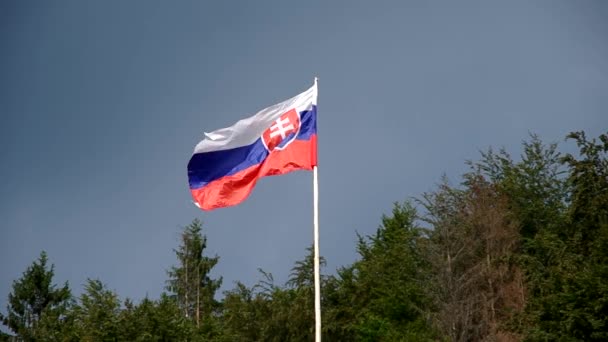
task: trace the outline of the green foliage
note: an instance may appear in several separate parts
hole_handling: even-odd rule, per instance
[[[119,324],[120,302],[118,296],[115,292],[110,290],[99,280],[88,279],[86,284],[84,293],[80,296],[79,301],[74,307],[75,323],[75,330],[79,340],[84,341],[116,341],[119,337]]]
[[[248,307],[244,311],[250,317],[254,318],[245,331],[245,336],[255,337],[259,340],[266,341],[311,341],[314,337],[314,291],[313,268],[313,248],[307,248],[308,253],[304,259],[295,263],[289,279],[284,287],[275,285],[271,274],[260,271],[265,278],[248,291],[241,283],[237,288],[228,298],[232,299],[234,308],[235,299],[240,298],[237,303],[244,304]],[[320,261],[321,267],[326,263],[321,256]],[[242,340],[246,340],[243,335]]]
[[[571,205],[569,209],[569,237],[575,240],[580,253],[595,255],[600,246],[598,244],[603,244],[605,233],[604,229],[608,222],[608,135],[604,134],[600,135],[600,143],[595,140],[588,141],[584,132],[575,132],[568,135],[569,139],[575,140],[580,150],[580,160],[569,154],[563,158],[563,162],[569,166],[570,172],[568,179],[571,190]],[[599,255],[606,255],[600,251]]]
[[[241,342],[250,341],[260,341],[264,333],[262,325],[269,315],[269,306],[265,297],[248,288],[243,284],[239,282],[233,290],[224,293],[222,322],[223,326],[223,331],[227,341]]]
[[[0,331],[0,341],[5,342],[5,341],[8,342],[14,337],[10,335]]]
[[[567,190],[563,167],[561,161],[562,156],[557,150],[557,144],[545,145],[537,135],[531,135],[530,141],[523,141],[523,152],[520,162],[514,162],[508,153],[503,149],[496,153],[491,149],[482,153],[481,161],[471,164],[476,171],[468,176],[479,174],[487,178],[491,183],[496,185],[498,191],[508,197],[510,210],[519,223],[521,236],[525,239],[532,239],[538,231],[545,229],[557,229],[563,219]]]
[[[524,154],[520,163],[514,163],[503,150],[498,156],[491,152],[484,154],[484,159],[476,166],[496,184],[499,190],[509,198],[510,209],[514,218],[521,222],[523,249],[515,256],[525,271],[527,292],[525,311],[511,326],[531,341],[570,340],[598,341],[607,339],[608,324],[607,287],[608,271],[607,245],[608,189],[608,137],[604,134],[600,135],[599,142],[594,139],[589,141],[583,132],[575,132],[568,135],[579,146],[579,156],[562,155],[556,151],[556,145],[544,146],[535,135],[530,143],[524,143]]]
[[[190,339],[194,336],[195,328],[191,321],[186,319],[182,314],[175,300],[163,293],[159,300],[155,302],[145,297],[137,306],[128,300],[124,304],[124,309],[120,312],[119,319],[120,332],[121,340],[130,341],[182,341]]]
[[[175,296],[177,302],[185,317],[192,319],[200,329],[202,323],[212,323],[212,316],[219,305],[214,297],[217,290],[221,285],[221,279],[211,279],[209,274],[220,258],[203,256],[208,241],[202,233],[202,223],[196,218],[191,224],[185,227],[181,235],[181,245],[175,251],[179,264],[171,268],[168,273],[169,277],[167,289]],[[208,329],[212,326],[202,326],[203,329]]]
[[[383,215],[375,234],[359,237],[356,246],[359,257],[353,264],[341,267],[332,275],[321,275],[323,341],[607,341],[608,334],[608,134],[589,140],[582,131],[567,135],[579,148],[577,155],[561,154],[555,144],[546,145],[535,135],[523,143],[521,157],[517,162],[504,150],[483,152],[480,161],[471,163],[471,171],[465,174],[459,186],[452,186],[445,179],[435,191],[424,194],[418,202],[425,211],[421,218],[410,202],[395,204],[390,215]],[[176,254],[179,263],[168,271],[167,293],[156,300],[145,298],[138,303],[127,300],[123,302],[99,280],[88,280],[81,295],[74,299],[67,284],[59,288],[52,284],[53,271],[44,252],[13,284],[6,313],[0,319],[16,336],[0,333],[0,341],[237,341],[312,341],[314,332],[313,252],[309,247],[304,258],[294,264],[288,281],[282,286],[275,284],[272,275],[260,270],[263,279],[250,288],[239,282],[218,301],[214,298],[222,280],[209,277],[220,258],[204,256],[207,243],[200,220],[195,220],[182,231]]]
[[[568,168],[569,174],[567,179],[570,193],[570,205],[565,219],[558,234],[546,234],[539,236],[536,242],[540,248],[531,273],[530,286],[534,291],[529,304],[529,312],[532,322],[528,328],[530,340],[564,339],[592,341],[603,341],[608,339],[608,242],[608,136],[601,134],[597,143],[595,139],[588,141],[583,131],[569,134],[568,138],[575,140],[579,148],[579,159],[569,154],[561,159]]]
[[[54,266],[47,267],[48,258],[44,250],[40,255],[37,261],[27,268],[20,279],[13,282],[12,291],[8,297],[7,316],[0,315],[3,324],[9,328],[20,338],[25,341],[32,341],[37,339],[44,330],[48,328],[47,323],[40,328],[39,323],[44,317],[44,322],[48,322],[48,316],[60,320],[71,297],[71,293],[68,285],[66,282],[63,287],[59,288],[52,284],[54,273]]]
[[[391,341],[403,339],[413,334],[422,340],[432,339],[433,333],[429,325],[428,314],[430,307],[430,301],[424,289],[426,274],[430,267],[421,254],[420,246],[422,242],[421,229],[415,225],[416,211],[410,203],[399,204],[395,203],[391,216],[382,216],[382,224],[377,230],[375,235],[366,237],[359,236],[358,249],[361,259],[354,264],[351,270],[343,270],[340,275],[345,276],[341,280],[353,293],[343,296],[353,301],[342,305],[350,305],[354,311],[344,313],[355,317],[352,327],[356,341]]]

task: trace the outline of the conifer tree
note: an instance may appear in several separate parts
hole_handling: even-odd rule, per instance
[[[27,268],[20,279],[13,282],[12,291],[8,297],[7,316],[0,315],[1,322],[10,329],[21,339],[25,341],[31,341],[36,339],[36,331],[39,322],[45,313],[52,311],[55,315],[59,316],[64,309],[71,297],[71,293],[67,281],[62,288],[56,288],[56,285],[52,284],[54,273],[54,265],[47,266],[48,259],[47,254],[43,251],[40,255],[37,261]]]
[[[76,334],[81,341],[115,341],[120,340],[119,321],[120,305],[120,301],[117,294],[113,291],[108,289],[100,280],[87,279],[84,293],[79,297],[79,302],[74,308]]]
[[[167,290],[174,295],[180,308],[185,316],[193,321],[199,328],[204,320],[209,318],[218,305],[214,298],[216,291],[220,287],[222,279],[212,279],[209,274],[220,258],[204,256],[204,251],[207,246],[207,239],[202,233],[202,224],[200,220],[194,219],[191,224],[184,228],[180,237],[181,243],[175,251],[178,261],[178,265],[171,268],[168,272],[169,278],[167,286]]]

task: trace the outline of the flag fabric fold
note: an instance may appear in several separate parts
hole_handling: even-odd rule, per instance
[[[204,210],[210,210],[239,204],[247,198],[253,189],[258,179],[268,176],[285,174],[297,170],[312,170],[317,164],[317,137],[316,118],[317,88],[316,83],[304,92],[290,99],[261,110],[255,115],[238,121],[234,125],[205,134],[205,139],[197,144],[187,167],[190,189],[195,205]]]

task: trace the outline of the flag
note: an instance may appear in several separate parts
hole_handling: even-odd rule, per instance
[[[316,82],[311,88],[293,98],[264,109],[252,116],[241,120],[229,127],[206,133],[204,139],[197,144],[187,167],[190,189],[195,205],[204,210],[210,210],[239,204],[249,196],[258,179],[267,176],[284,174],[297,170],[312,170],[317,164],[317,148],[316,113],[317,87]]]

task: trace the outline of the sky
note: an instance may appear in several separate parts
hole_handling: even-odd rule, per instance
[[[444,174],[456,185],[467,168],[465,161],[478,159],[480,150],[504,147],[517,158],[522,142],[533,132],[547,142],[558,142],[564,151],[574,150],[573,143],[563,141],[569,131],[585,130],[592,138],[608,129],[608,1],[191,1],[6,1],[0,1],[0,272],[0,312],[4,312],[11,285],[44,249],[55,266],[55,283],[67,282],[77,295],[88,278],[99,279],[123,299],[158,298],[165,285],[167,269],[175,264],[180,229],[196,218],[202,219],[208,242],[207,255],[221,257],[211,276],[223,278],[222,290],[232,289],[236,280],[251,286],[261,279],[258,267],[273,274],[278,285],[285,282],[294,263],[303,258],[312,242],[312,172],[303,171],[262,179],[244,204],[204,213],[192,204],[185,169],[195,145],[203,138],[203,132],[219,129],[306,90],[319,77],[318,122],[319,146],[320,252],[327,259],[326,275],[356,260],[356,234],[374,234],[383,213],[389,213],[394,202],[407,200],[433,190]]]

